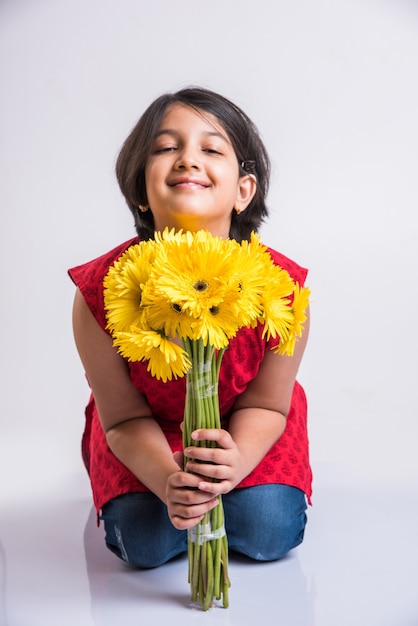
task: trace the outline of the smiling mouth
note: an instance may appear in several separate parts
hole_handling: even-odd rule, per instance
[[[176,180],[168,185],[173,188],[186,189],[205,189],[209,187],[209,185],[202,181],[192,179],[188,179],[184,178],[185,179],[180,179]]]

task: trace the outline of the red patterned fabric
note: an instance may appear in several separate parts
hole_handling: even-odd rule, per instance
[[[237,487],[245,487],[263,484],[284,484],[297,487],[305,492],[310,503],[312,476],[309,460],[307,425],[307,403],[303,387],[296,381],[285,431],[260,463]],[[125,493],[148,491],[146,487],[115,457],[107,445],[93,396],[91,396],[85,412],[86,421],[82,442],[82,454],[91,482],[94,502],[98,512],[108,500]],[[228,428],[229,419],[236,397],[244,391],[247,385],[256,375],[266,349],[274,345],[274,341],[267,343],[261,338],[262,327],[255,329],[242,328],[231,341],[223,356],[219,382],[219,399],[223,427]],[[155,418],[161,426],[173,451],[182,449],[181,433],[179,425],[183,418],[185,394],[185,378],[164,383],[149,375],[145,362],[129,363],[132,382],[146,397]],[[80,290],[94,316],[102,328],[106,330],[106,319],[103,302],[103,279],[111,264],[131,245],[139,242],[135,237],[98,258],[69,270],[70,277]],[[293,279],[303,285],[307,274],[306,270],[276,251],[268,249],[275,262],[289,272]]]

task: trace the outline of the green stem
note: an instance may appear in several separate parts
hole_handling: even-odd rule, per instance
[[[212,605],[214,598],[222,600],[224,608],[229,605],[228,590],[230,584],[228,576],[228,548],[226,535],[214,538],[203,535],[208,532],[222,531],[224,527],[224,517],[222,500],[219,496],[219,504],[205,515],[204,519],[190,533],[188,544],[188,558],[189,564],[188,579],[191,589],[191,598],[193,602],[199,602],[205,611]],[[191,439],[191,433],[198,428],[217,428],[221,427],[218,393],[219,370],[224,350],[216,352],[213,346],[204,346],[202,339],[195,340],[183,339],[183,346],[189,356],[192,366],[187,375],[183,431],[183,446],[199,445],[203,447],[216,446],[216,442],[208,441],[197,442]]]
[[[203,605],[204,611],[208,610],[212,603],[213,599],[214,580],[213,571],[213,562],[212,545],[210,541],[207,542],[207,560],[205,565],[206,569],[206,573],[207,583],[205,591],[205,597]]]

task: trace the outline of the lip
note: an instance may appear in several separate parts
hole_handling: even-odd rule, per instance
[[[170,187],[181,188],[206,188],[210,185],[205,181],[200,179],[184,176],[173,179],[168,183]]]

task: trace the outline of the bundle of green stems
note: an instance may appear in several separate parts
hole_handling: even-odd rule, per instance
[[[218,496],[219,502],[211,511],[207,512],[201,522],[188,531],[188,564],[189,568],[188,579],[191,589],[191,600],[202,605],[205,612],[213,605],[215,600],[222,600],[222,605],[226,608],[229,604],[228,545],[225,530],[222,497]],[[217,351],[209,344],[205,346],[202,339],[193,340],[183,339],[183,345],[193,365],[187,376],[187,386],[183,430],[183,448],[193,445],[204,447],[215,447],[217,442],[192,440],[191,434],[194,430],[202,428],[221,428],[219,407],[218,388],[219,370],[224,350]]]

